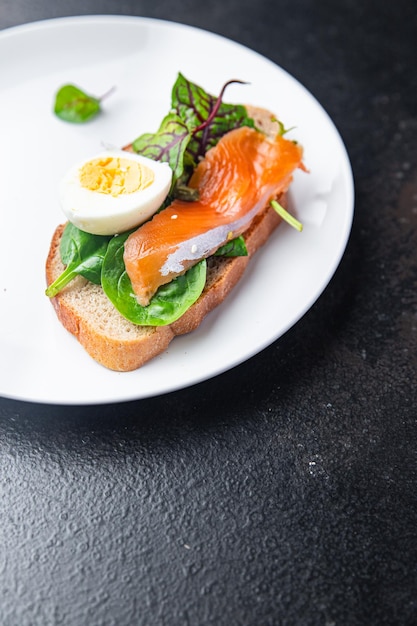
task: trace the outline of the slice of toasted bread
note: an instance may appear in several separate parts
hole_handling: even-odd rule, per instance
[[[206,285],[200,297],[180,319],[168,326],[152,327],[137,326],[123,318],[110,302],[100,287],[79,276],[51,300],[60,321],[67,330],[74,335],[85,349],[97,362],[110,369],[118,371],[130,371],[138,368],[157,355],[165,351],[172,339],[177,335],[185,334],[197,328],[207,314],[222,302],[240,279],[250,259],[267,240],[281,220],[276,212],[269,206],[257,215],[244,235],[248,251],[248,256],[231,258],[215,257],[208,258],[208,272]],[[59,247],[64,225],[60,225],[54,233],[46,263],[46,278],[48,286],[65,270],[60,257]],[[268,134],[273,135],[277,133],[278,127],[271,113],[259,108],[247,107],[249,113],[255,120],[256,124]],[[285,206],[286,196],[284,193],[279,199],[280,203]]]
[[[165,350],[175,336],[187,333],[197,328],[207,314],[222,302],[240,279],[251,257],[266,241],[272,232],[279,224],[280,218],[273,209],[268,208],[256,217],[245,235],[249,256],[232,258],[212,257],[208,260],[208,269],[206,285],[200,297],[181,318],[169,326],[151,327],[137,326],[123,318],[110,302],[100,286],[94,284],[78,275],[67,287],[51,300],[60,321],[67,330],[74,335],[85,349],[96,361],[110,369],[118,371],[128,371],[136,369]],[[64,225],[60,225],[54,233],[46,263],[46,278],[48,286],[65,270],[60,257],[59,247]],[[280,203],[285,201],[281,196]]]

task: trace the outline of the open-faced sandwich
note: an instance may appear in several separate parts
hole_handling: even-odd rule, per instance
[[[251,106],[226,104],[223,100],[225,86],[218,98],[211,95],[179,74],[172,90],[171,109],[156,132],[142,135],[122,150],[107,150],[74,167],[61,183],[60,192],[63,211],[68,221],[57,228],[53,236],[46,264],[47,293],[61,322],[95,360],[108,368],[119,371],[134,370],[165,350],[174,337],[194,330],[211,310],[222,302],[241,277],[252,256],[265,242],[283,218],[299,225],[286,211],[286,194],[296,169],[303,168],[302,149],[298,143],[287,138],[284,127],[271,112]]]

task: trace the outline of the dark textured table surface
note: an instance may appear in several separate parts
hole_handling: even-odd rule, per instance
[[[2,626],[63,625],[312,625],[327,626],[417,624],[417,338],[416,280],[417,206],[416,7],[412,0],[387,3],[355,0],[275,0],[206,2],[105,0],[59,1],[0,0],[0,29],[39,19],[78,14],[118,13],[170,19],[214,31],[249,46],[286,69],[309,89],[334,119],[350,155],[356,186],[355,220],[346,253],[328,288],[305,316],[277,342],[239,367],[206,382],[162,397],[108,406],[58,407],[0,399],[0,622]]]

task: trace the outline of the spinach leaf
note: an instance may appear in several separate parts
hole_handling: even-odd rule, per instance
[[[243,256],[248,256],[248,252],[245,241],[244,236],[240,236],[226,243],[217,250],[214,254],[214,256],[234,257]]]
[[[137,325],[154,326],[160,326],[170,324],[182,316],[185,312],[199,297],[205,285],[206,277],[206,260],[201,261],[190,269],[183,275],[179,276],[169,283],[160,287],[146,307],[141,306],[137,301],[123,261],[124,245],[129,233],[123,233],[110,241],[104,260],[102,272],[102,287],[107,296],[119,312],[127,319]]]
[[[75,85],[68,84],[61,87],[55,95],[54,113],[62,120],[72,123],[83,123],[88,121],[95,117],[101,110],[101,102],[110,92],[99,98],[89,95]]]
[[[219,102],[220,98],[210,95],[201,87],[191,82],[180,73],[172,89],[171,100],[171,107],[194,134],[189,143],[187,152],[195,165],[198,161],[199,157],[203,156],[208,149],[216,144],[223,135],[233,129],[242,126],[254,127],[254,121],[248,115],[246,109],[243,105],[230,104]],[[198,130],[209,118],[216,107],[218,107],[213,118],[208,125]],[[222,95],[225,88],[228,82],[222,90]]]
[[[60,250],[61,258],[66,267],[62,274],[47,288],[46,295],[50,297],[55,297],[76,275],[81,275],[96,284],[101,284],[101,270],[104,257],[110,237],[109,236],[93,235],[85,232],[77,228],[69,221],[65,228],[61,239]]]
[[[135,152],[158,161],[168,162],[173,172],[173,176],[171,188],[180,180],[184,173],[185,163],[185,153],[189,142],[191,138],[191,133],[188,127],[180,117],[173,113],[169,113],[163,120],[157,132],[143,134],[134,141],[132,145]]]

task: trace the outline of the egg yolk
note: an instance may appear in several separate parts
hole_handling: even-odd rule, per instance
[[[154,174],[152,170],[146,166],[130,159],[121,157],[105,157],[95,159],[88,162],[81,168],[79,177],[81,186],[89,190],[100,193],[112,195],[114,197],[143,190],[151,185],[154,180]]]

